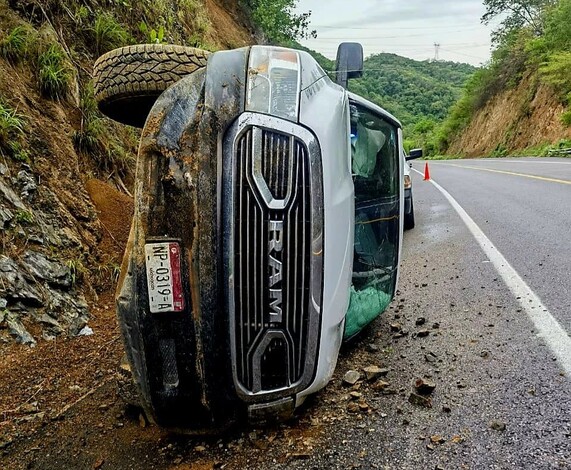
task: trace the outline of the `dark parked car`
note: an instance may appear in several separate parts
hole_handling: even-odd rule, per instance
[[[406,230],[414,228],[415,224],[413,195],[412,190],[412,180],[410,176],[410,165],[408,161],[422,157],[423,153],[422,149],[414,149],[410,151],[409,155],[404,154],[405,161],[403,162],[404,168],[404,196],[405,200],[404,211],[404,229]]]

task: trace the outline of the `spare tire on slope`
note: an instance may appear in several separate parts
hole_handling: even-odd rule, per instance
[[[93,75],[95,99],[101,112],[107,116],[121,123],[142,128],[150,110],[159,95],[169,87],[185,76],[205,66],[209,52],[200,49],[182,46],[157,44],[141,44],[116,49],[103,55],[95,62]]]

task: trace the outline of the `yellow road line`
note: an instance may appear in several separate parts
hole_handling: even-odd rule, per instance
[[[550,182],[553,182],[563,184],[570,184],[571,186],[571,181],[532,175],[507,171],[484,168],[472,166],[452,164],[446,163],[441,163],[442,165],[453,166],[459,168],[465,168],[504,174],[515,176],[519,176],[534,179]]]

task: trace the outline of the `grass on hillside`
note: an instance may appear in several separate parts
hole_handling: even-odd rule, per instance
[[[26,56],[28,52],[30,28],[25,26],[20,25],[11,30],[7,35],[0,40],[0,55],[11,63],[15,64],[23,60]]]
[[[37,59],[37,64],[38,80],[41,93],[48,98],[56,99],[60,99],[65,97],[69,91],[72,74],[64,52],[60,45],[56,43],[51,43],[44,51],[40,53]]]
[[[110,13],[103,12],[97,14],[91,31],[93,35],[95,53],[99,56],[113,49],[124,46],[133,42],[129,33],[117,21]]]
[[[24,130],[25,120],[24,116],[8,105],[0,101],[0,146],[5,147],[15,138],[22,134]]]

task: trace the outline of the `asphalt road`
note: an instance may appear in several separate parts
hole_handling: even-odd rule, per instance
[[[141,427],[139,414],[126,411],[111,382],[99,387],[60,418],[22,435],[0,453],[0,469],[167,469],[171,470],[242,469],[556,469],[571,469],[571,350],[567,349],[571,327],[571,233],[571,160],[524,160],[466,160],[429,163],[431,176],[472,219],[468,226],[438,187],[412,172],[417,227],[405,233],[399,291],[390,308],[351,344],[343,346],[336,371],[331,383],[304,407],[294,421],[266,429],[241,428],[213,438],[191,438],[173,435],[154,427]],[[361,371],[371,364],[388,369],[388,375],[371,383],[362,378],[353,388],[345,385],[341,378],[350,369]],[[409,402],[417,378],[434,382],[435,388],[423,406]],[[422,172],[424,162],[415,162],[414,167]]]
[[[379,359],[393,371],[389,379],[398,393],[389,397],[375,398],[375,394],[364,393],[379,408],[360,422],[350,419],[330,427],[324,452],[294,468],[368,468],[429,469],[433,468],[516,469],[571,468],[571,377],[568,366],[571,355],[568,345],[571,328],[571,159],[509,159],[429,162],[431,177],[459,203],[487,238],[488,255],[449,202],[437,188],[413,171],[416,228],[405,233],[399,298],[358,345],[347,348],[339,366],[340,374],[359,361],[367,339],[374,338],[386,354]],[[416,378],[430,378],[437,386],[432,398],[432,408],[422,409],[406,401]],[[510,271],[506,282],[499,271],[509,263],[531,291],[516,295],[507,287],[515,282]],[[551,315],[565,337],[556,338],[538,330],[547,315]],[[409,334],[403,337],[390,331],[398,321]],[[525,305],[534,294],[542,300],[541,308]],[[416,333],[428,324],[431,334],[421,339]],[[414,168],[423,172],[424,162],[414,162]],[[425,326],[415,324],[425,317]],[[504,256],[498,263],[497,251]]]
[[[490,159],[429,162],[430,175],[453,196],[499,250],[530,287],[541,299],[567,332],[571,331],[571,159],[522,158],[518,159]],[[415,166],[419,171],[424,172],[423,162],[418,162]]]

